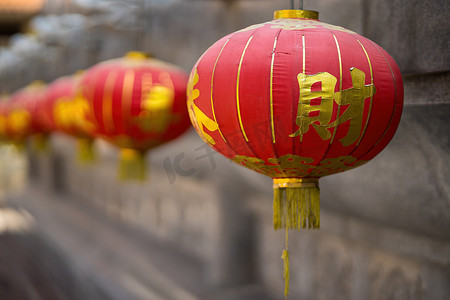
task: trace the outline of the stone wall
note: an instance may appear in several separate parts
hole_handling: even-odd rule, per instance
[[[398,131],[390,145],[370,163],[351,171],[321,179],[321,231],[290,232],[291,274],[291,299],[450,299],[450,127],[449,28],[447,22],[450,6],[445,0],[409,1],[328,0],[315,2],[305,0],[305,8],[319,10],[322,21],[349,28],[375,41],[388,51],[398,63],[404,75],[405,95],[405,108]],[[74,142],[62,136],[52,136],[52,153],[46,156],[30,154],[30,169],[32,181],[48,187],[48,194],[69,195],[90,203],[113,220],[130,225],[203,261],[206,266],[205,284],[214,287],[235,288],[253,283],[263,286],[274,299],[281,298],[283,288],[281,252],[284,246],[284,232],[274,232],[271,226],[272,191],[270,179],[236,166],[206,148],[194,132],[189,132],[179,139],[152,152],[149,156],[150,180],[144,185],[117,183],[115,176],[117,152],[102,142],[96,144],[101,161],[92,167],[80,167],[74,160]],[[116,8],[123,17],[112,18],[113,5],[108,11],[101,7],[92,8],[93,16],[73,15],[70,21],[80,25],[60,34],[43,30],[34,38],[46,55],[28,50],[26,58],[31,64],[29,68],[0,67],[1,85],[3,90],[23,85],[34,76],[49,80],[90,65],[96,61],[122,55],[126,50],[137,49],[153,53],[156,57],[180,65],[188,71],[205,49],[219,38],[230,32],[271,18],[273,10],[288,7],[289,1],[173,1],[141,2],[141,6]],[[56,25],[64,23],[60,17],[52,17]]]

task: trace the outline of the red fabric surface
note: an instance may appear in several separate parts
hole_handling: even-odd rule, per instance
[[[32,134],[45,134],[49,132],[49,129],[43,124],[38,116],[38,110],[43,106],[45,94],[46,85],[39,83],[33,83],[13,93],[7,103],[6,114],[8,115],[9,119],[7,123],[7,128],[8,136],[12,139],[22,139]],[[19,111],[28,113],[29,118],[29,122],[28,122],[19,128],[10,120],[11,114]]]

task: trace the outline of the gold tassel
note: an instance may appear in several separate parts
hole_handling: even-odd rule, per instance
[[[46,134],[35,134],[33,138],[33,148],[36,152],[43,153],[48,151],[48,135]]]
[[[12,143],[10,143],[14,146],[18,153],[24,153],[26,148],[25,143],[25,142],[21,140],[22,141],[12,141]]]
[[[299,230],[306,227],[316,229],[320,228],[320,194],[317,178],[283,178],[274,180],[273,224],[275,230],[284,228],[286,231],[286,249],[282,251],[282,258],[284,262],[283,280],[285,280],[285,295],[286,299],[289,292],[289,263],[288,240],[288,229],[295,229]]]
[[[283,278],[285,281],[285,289],[284,293],[286,300],[289,293],[289,254],[288,250],[283,250],[281,258],[283,259],[284,263]]]
[[[287,227],[291,229],[311,228],[316,229],[320,228],[320,194],[318,184],[318,179],[314,178],[296,179],[298,178],[284,178],[282,179],[274,179],[274,191],[273,214],[273,224],[275,230]],[[286,214],[284,214],[285,208],[286,210]]]
[[[77,141],[77,147],[78,145],[77,154],[77,160],[82,163],[84,164],[88,164],[94,162],[96,159],[96,157],[93,145],[94,141],[93,139],[85,138],[78,138]]]
[[[142,181],[146,179],[146,175],[145,152],[133,149],[125,148],[120,149],[119,174],[119,180],[135,180]]]

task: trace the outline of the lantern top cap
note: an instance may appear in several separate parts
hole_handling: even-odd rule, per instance
[[[36,80],[32,81],[29,85],[29,87],[44,87],[46,85],[44,81],[40,80]]]
[[[146,53],[138,51],[129,51],[125,56],[126,58],[142,60],[143,59],[147,59],[150,57]]]
[[[274,12],[274,19],[309,19],[318,20],[319,14],[317,11],[305,10],[278,10]]]

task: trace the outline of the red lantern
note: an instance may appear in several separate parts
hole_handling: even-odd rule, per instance
[[[93,134],[95,130],[94,124],[86,119],[86,113],[89,108],[88,104],[83,97],[77,97],[77,86],[80,80],[81,72],[75,75],[62,77],[49,84],[46,91],[45,100],[45,104],[39,112],[39,116],[45,127],[55,131],[59,131],[73,137],[77,138],[78,142],[78,159],[82,162],[90,162],[94,160],[93,143]]]
[[[400,71],[393,59],[377,44],[347,29],[318,21],[318,12],[299,10],[275,11],[275,19],[269,22],[254,25],[226,36],[210,47],[196,63],[191,73],[188,90],[188,107],[191,119],[200,136],[217,151],[241,165],[274,178],[274,228],[319,228],[320,224],[318,178],[348,170],[364,164],[380,152],[393,137],[401,116],[403,101],[403,86]],[[288,255],[287,250],[283,255],[287,265]]]
[[[177,137],[189,128],[190,124],[185,102],[186,96],[187,75],[179,68],[155,59],[149,58],[138,52],[131,52],[126,57],[111,60],[98,64],[86,71],[80,83],[80,92],[89,104],[89,120],[94,123],[96,130],[96,135],[121,148],[121,158],[120,177],[124,179],[143,179],[145,175],[144,163],[143,159],[146,151],[171,140]]]
[[[6,112],[8,119],[6,129],[8,136],[14,141],[20,143],[24,141],[24,139],[32,135],[35,135],[35,146],[39,149],[44,149],[46,146],[46,138],[49,131],[40,121],[38,114],[38,110],[42,107],[46,86],[42,81],[34,81],[26,87],[19,90],[12,95],[7,105]]]

